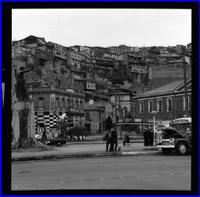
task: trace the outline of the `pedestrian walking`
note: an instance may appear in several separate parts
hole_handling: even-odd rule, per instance
[[[113,128],[111,132],[111,141],[110,152],[115,151],[117,151],[118,142],[117,139],[118,138],[116,128]]]
[[[107,130],[106,134],[104,135],[103,140],[106,141],[106,152],[108,152],[111,148],[111,134],[110,130]]]
[[[42,143],[45,144],[46,144],[47,138],[46,128],[44,126],[44,129],[42,135]]]

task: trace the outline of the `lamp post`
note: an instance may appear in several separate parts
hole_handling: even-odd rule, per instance
[[[151,113],[153,116],[153,143],[154,149],[156,144],[155,139],[155,135],[156,131],[155,126],[155,115],[158,113],[156,111],[152,111]]]
[[[185,54],[183,57],[183,67],[184,81],[185,88],[184,89],[185,103],[185,112],[187,118],[188,116],[188,100],[187,85],[187,78],[186,67],[188,63],[189,65],[188,58]]]

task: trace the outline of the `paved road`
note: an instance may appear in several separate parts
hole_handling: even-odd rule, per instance
[[[12,163],[12,190],[38,190],[61,189],[128,189],[135,190],[133,189],[163,190],[190,190],[191,184],[191,156],[182,156],[172,155],[168,156],[160,155],[148,155],[142,156],[112,157],[73,159],[69,159],[45,161],[35,161]]]

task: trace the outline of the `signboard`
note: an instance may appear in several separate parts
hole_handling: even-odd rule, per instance
[[[132,67],[131,72],[140,73],[147,74],[147,69],[140,68],[134,67]]]

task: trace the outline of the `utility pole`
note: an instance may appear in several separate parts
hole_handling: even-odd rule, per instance
[[[186,85],[187,81],[187,77],[186,68],[187,64],[185,60],[185,54],[183,57],[183,66],[184,80],[184,84],[185,88],[184,88],[185,102],[185,112],[186,118],[188,115],[188,97],[187,84]]]

